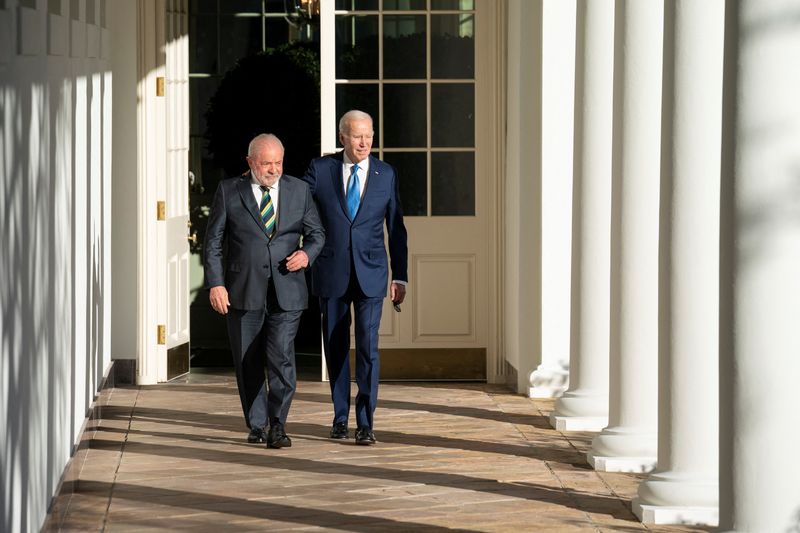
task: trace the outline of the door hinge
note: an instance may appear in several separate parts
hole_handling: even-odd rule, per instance
[[[158,325],[157,328],[157,344],[162,345],[166,344],[166,326],[164,325]]]
[[[166,220],[166,206],[165,201],[157,201],[157,219],[158,221],[162,221]]]
[[[161,97],[165,96],[165,78],[163,77],[157,77],[156,80],[156,96]]]

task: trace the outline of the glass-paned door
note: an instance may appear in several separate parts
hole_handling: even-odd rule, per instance
[[[381,1],[337,0],[335,15],[335,65],[335,116],[340,116],[349,109],[361,109],[371,114],[375,122],[375,149],[377,155],[394,166],[405,179],[401,182],[406,216],[475,216],[475,0],[449,2],[420,0],[385,0]],[[459,194],[447,193],[456,186]]]
[[[484,359],[487,339],[488,227],[494,213],[494,177],[486,167],[492,147],[479,132],[491,110],[480,102],[492,102],[493,86],[483,74],[488,55],[479,53],[495,29],[491,0],[334,0],[322,3],[321,18],[322,150],[328,154],[337,150],[337,119],[349,109],[360,109],[373,115],[375,131],[373,154],[394,166],[398,172],[403,208],[409,233],[409,294],[402,313],[396,313],[386,304],[381,329],[382,358],[393,349],[402,350],[406,358],[409,351],[451,353],[453,373],[463,352],[481,353]]]

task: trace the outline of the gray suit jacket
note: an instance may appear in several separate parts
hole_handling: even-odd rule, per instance
[[[265,303],[269,278],[272,277],[279,305],[285,311],[300,310],[307,308],[308,294],[304,270],[289,272],[285,267],[285,258],[301,247],[309,257],[309,263],[313,262],[323,247],[325,234],[307,184],[296,178],[286,175],[281,176],[276,228],[271,239],[267,236],[250,183],[250,173],[243,176],[224,180],[220,183],[215,194],[208,221],[204,247],[205,288],[223,285],[227,288],[232,308],[248,310],[262,309]]]

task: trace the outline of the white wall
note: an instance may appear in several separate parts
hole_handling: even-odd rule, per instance
[[[107,69],[108,31],[86,23],[85,2],[81,1],[80,21],[69,20],[69,2],[62,2],[64,17],[47,15],[47,1],[37,0],[38,9],[19,7],[16,1],[5,0],[0,14],[0,226],[0,412],[0,531],[39,531],[92,401],[110,362],[110,154],[109,149],[111,76]]]

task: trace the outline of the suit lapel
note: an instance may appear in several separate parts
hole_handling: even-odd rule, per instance
[[[343,211],[345,215],[349,218],[349,211],[347,207],[346,199],[344,194],[343,167],[343,157],[341,151],[334,159],[335,163],[331,168],[331,177],[333,188]]]
[[[355,218],[357,219],[363,210],[364,205],[371,201],[371,197],[370,190],[375,190],[375,187],[372,187],[376,180],[380,179],[380,173],[376,170],[377,166],[377,159],[370,155],[369,158],[369,166],[368,175],[357,213]]]
[[[245,178],[240,179],[237,188],[244,206],[258,225],[266,237],[266,229],[261,219],[258,206],[256,202],[250,182],[249,173],[248,173]]]
[[[281,228],[281,224],[282,214],[288,210],[293,193],[293,184],[282,176],[279,180],[279,199],[280,207],[277,211],[276,216],[276,223],[273,235],[273,239],[275,237]]]
[[[375,182],[376,180],[380,179],[379,175],[379,171],[376,170],[377,166],[377,159],[370,155],[369,158],[369,167],[368,176],[363,194],[361,200],[361,206],[371,200],[370,189],[375,190],[375,187],[371,187]],[[360,206],[357,215],[361,212]]]

